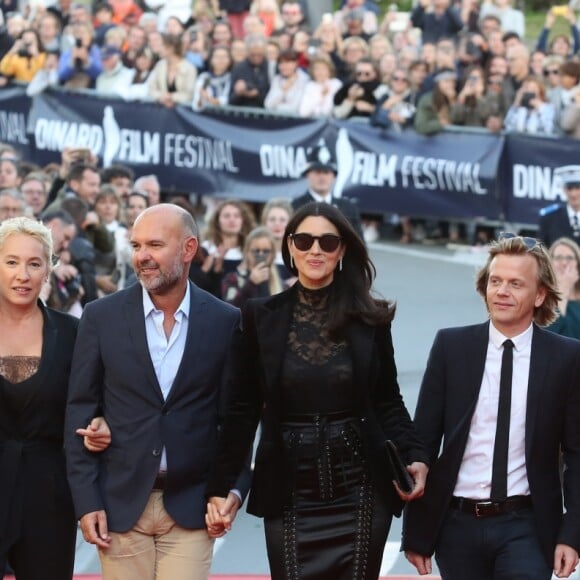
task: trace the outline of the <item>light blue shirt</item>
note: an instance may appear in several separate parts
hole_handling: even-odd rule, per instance
[[[170,336],[167,338],[163,327],[164,313],[156,308],[148,292],[143,287],[143,304],[147,342],[150,355],[161,391],[165,400],[167,400],[184,353],[188,329],[190,309],[190,286],[188,282],[184,298],[174,314],[175,322]],[[160,469],[161,473],[167,470],[166,452],[164,447],[161,459]]]

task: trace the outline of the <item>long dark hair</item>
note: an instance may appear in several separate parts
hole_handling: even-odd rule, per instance
[[[369,257],[365,244],[339,209],[327,203],[312,202],[298,209],[291,218],[286,228],[282,242],[282,254],[285,266],[297,276],[297,268],[291,262],[288,244],[289,236],[295,232],[306,217],[317,216],[325,218],[335,226],[342,239],[342,244],[345,250],[341,269],[335,269],[333,280],[329,296],[329,332],[336,337],[342,336],[346,326],[350,320],[359,320],[372,326],[385,325],[391,322],[394,317],[395,307],[394,302],[372,298],[371,288],[376,275],[376,269]]]

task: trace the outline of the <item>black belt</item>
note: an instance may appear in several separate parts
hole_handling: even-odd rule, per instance
[[[460,511],[479,517],[486,517],[499,515],[512,512],[521,509],[529,508],[533,505],[530,495],[521,495],[519,496],[512,496],[501,502],[494,502],[490,500],[476,500],[459,497],[453,497],[450,504],[451,507]]]
[[[167,476],[166,473],[158,473],[158,474],[155,479],[153,487],[153,490],[159,490],[163,491],[165,489],[166,485]]]

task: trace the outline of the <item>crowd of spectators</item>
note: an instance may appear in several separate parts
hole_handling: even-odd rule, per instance
[[[309,18],[309,3],[305,0],[123,0],[84,2],[45,0],[41,2],[0,2],[5,23],[0,30],[0,87],[15,82],[27,84],[28,95],[34,95],[52,86],[87,90],[128,100],[153,100],[166,107],[185,106],[201,112],[208,108],[232,106],[259,108],[274,114],[366,120],[377,127],[433,135],[453,125],[493,132],[510,131],[557,136],[580,137],[580,37],[573,5],[557,6],[547,11],[544,27],[534,45],[525,37],[525,16],[507,0],[419,0],[410,13],[402,14],[394,5],[383,15],[373,0],[344,0],[338,10],[324,14],[318,22]],[[78,193],[87,205],[88,219],[81,211],[76,214],[77,227],[104,229],[117,236],[130,188],[120,192],[113,183],[105,193],[99,186],[110,178],[93,167],[91,193]],[[61,190],[49,209],[53,211],[74,189],[79,177],[62,174],[56,182],[39,177],[35,190]],[[0,163],[0,190],[23,188],[26,164],[16,167],[9,159]],[[127,273],[108,273],[101,267],[90,298],[124,283]],[[96,247],[103,264],[111,263],[111,251],[122,262],[125,250]],[[42,203],[20,192],[31,212],[38,216]],[[412,221],[403,217],[403,241],[413,241]],[[142,186],[134,204],[157,203]],[[214,228],[215,239],[207,239],[206,249],[219,246],[220,233]],[[242,259],[244,239],[238,239],[233,248]],[[550,34],[558,19],[565,34]],[[85,236],[94,244],[94,234]],[[453,229],[449,237],[461,235]]]
[[[341,9],[324,14],[318,23],[311,21],[306,0],[177,0],[118,0],[72,3],[68,0],[48,0],[33,3],[23,2],[23,10],[4,13],[5,24],[0,33],[0,84],[26,83],[32,96],[50,86],[87,89],[129,100],[153,100],[169,108],[179,104],[201,111],[208,107],[239,106],[261,108],[274,113],[307,117],[366,118],[376,125],[400,130],[408,128],[431,135],[450,125],[575,137],[580,133],[580,64],[577,59],[580,38],[573,6],[555,6],[547,12],[544,27],[534,45],[525,37],[525,16],[507,0],[419,0],[410,13],[400,13],[394,3],[383,16],[373,0],[343,0]],[[555,35],[550,32],[558,18],[566,23],[569,33]],[[13,9],[16,2],[0,2]]]

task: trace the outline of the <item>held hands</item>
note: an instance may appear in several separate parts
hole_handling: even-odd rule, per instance
[[[240,506],[240,500],[236,494],[230,492],[226,498],[214,497],[210,497],[207,505],[207,512],[205,517],[208,534],[209,537],[213,539],[221,537],[231,530],[234,519]]]
[[[84,515],[80,519],[80,525],[85,541],[89,543],[105,549],[109,547],[111,539],[108,533],[107,519],[105,510],[98,510],[100,511],[90,512]]]
[[[86,449],[92,452],[101,452],[108,448],[111,442],[111,433],[107,423],[103,417],[94,417],[86,429],[80,428],[76,430],[76,434],[84,438],[84,445]]]
[[[579,561],[578,552],[573,548],[564,544],[558,544],[555,549],[554,558],[554,573],[557,578],[568,578],[575,569]]]
[[[427,475],[429,469],[427,465],[421,462],[413,462],[412,464],[407,466],[407,470],[413,479],[414,481],[414,487],[410,493],[405,493],[400,489],[395,481],[393,482],[400,498],[404,501],[411,501],[419,498],[423,496]]]

